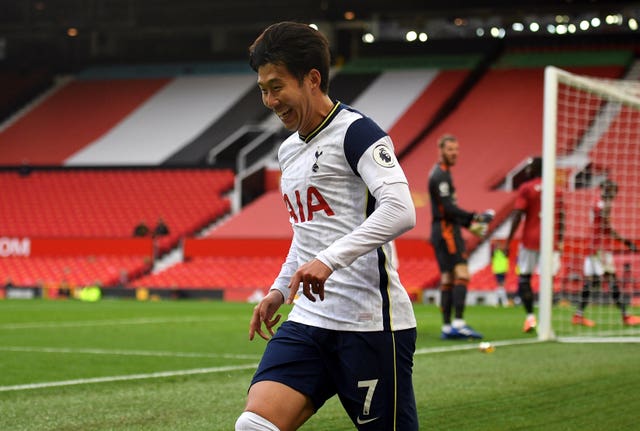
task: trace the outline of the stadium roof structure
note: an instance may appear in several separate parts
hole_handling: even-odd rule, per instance
[[[365,0],[236,0],[232,1],[208,0],[17,0],[0,2],[0,61],[19,59],[71,62],[99,61],[194,60],[243,57],[249,44],[265,26],[276,21],[289,20],[314,23],[329,35],[335,50],[348,55],[355,44],[397,41],[416,43],[448,39],[476,39],[538,37],[574,37],[583,34],[605,35],[630,34],[636,37],[640,20],[640,1],[598,0],[446,0]]]

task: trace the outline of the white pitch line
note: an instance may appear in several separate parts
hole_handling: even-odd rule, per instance
[[[66,322],[35,322],[13,323],[1,324],[0,329],[24,329],[47,328],[57,329],[58,328],[71,328],[76,327],[99,326],[125,325],[144,324],[184,323],[218,321],[227,320],[229,319],[212,317],[208,318],[198,318],[193,317],[189,318],[141,318],[127,319],[105,320],[94,320]]]
[[[577,336],[573,337],[559,337],[558,340],[559,342],[570,343],[640,343],[640,337],[630,337],[624,336],[600,338],[602,337],[592,337]]]
[[[0,386],[0,392],[27,390],[56,387],[77,385],[123,381],[147,379],[189,375],[206,374],[233,371],[249,369],[254,369],[258,366],[255,363],[242,365],[192,369],[138,374],[115,376],[111,376],[92,378],[47,382],[17,385],[7,386]]]
[[[13,346],[0,346],[0,351],[19,352],[46,353],[81,354],[109,355],[128,356],[174,357],[199,358],[214,358],[237,359],[247,359],[254,360],[261,359],[259,355],[226,354],[187,352],[156,351],[148,350],[134,350],[112,349],[84,348],[67,348],[45,347]]]
[[[171,371],[143,374],[139,374],[93,378],[60,381],[6,386],[0,386],[0,392],[27,390],[55,387],[108,382],[158,378],[186,375],[204,374],[257,368],[257,364],[245,364],[247,365],[230,366]],[[478,343],[474,342],[466,345],[460,344],[448,346],[417,349],[415,353],[416,356],[456,351],[469,350],[478,348]],[[517,339],[491,342],[495,346],[501,346],[538,343],[538,339]],[[83,349],[86,350],[95,350],[93,349]]]
[[[177,357],[206,358],[245,359],[259,359],[260,355],[225,354],[190,352],[155,351],[149,350],[133,350],[111,349],[85,348],[67,348],[45,347],[13,346],[0,346],[0,351],[46,353],[83,354],[134,356]],[[446,346],[417,349],[415,355],[452,352],[457,351],[471,350],[479,348],[479,342],[470,342],[467,344],[457,344]],[[496,346],[502,346],[538,343],[537,339],[534,338],[530,339],[520,339],[497,341],[490,343]]]
[[[438,353],[442,353],[458,351],[479,349],[480,339],[475,341],[471,341],[466,344],[456,344],[448,346],[436,347],[417,349],[415,355],[420,355]],[[494,346],[503,346],[538,343],[542,342],[535,338],[529,339],[518,339],[498,341],[491,341],[490,343]]]

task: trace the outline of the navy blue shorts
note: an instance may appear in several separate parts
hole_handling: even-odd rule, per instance
[[[401,331],[359,332],[334,331],[286,321],[279,328],[268,344],[251,384],[264,380],[280,382],[310,397],[316,411],[336,393],[346,411],[358,430],[410,431],[419,430],[412,378],[413,355],[415,351],[416,328]]]

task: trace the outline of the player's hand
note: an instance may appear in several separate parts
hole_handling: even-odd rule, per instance
[[[275,313],[283,303],[284,299],[282,293],[276,290],[271,290],[254,308],[251,320],[250,319],[249,339],[253,340],[256,332],[262,339],[269,340],[274,334],[274,326],[281,320],[281,313],[273,317]],[[262,327],[263,324],[269,335],[266,334]]]
[[[475,214],[472,221],[476,222],[488,224],[494,219],[495,215],[495,211],[492,209],[488,209],[484,211],[485,212]]]
[[[486,223],[476,222],[472,222],[470,226],[469,227],[469,231],[473,234],[478,237],[484,237],[486,234],[488,230],[488,224]]]
[[[316,258],[299,267],[292,277],[289,284],[290,294],[286,301],[287,305],[293,303],[299,287],[302,284],[303,295],[313,302],[317,301],[315,295],[317,295],[322,302],[324,299],[324,284],[333,271],[326,265]]]

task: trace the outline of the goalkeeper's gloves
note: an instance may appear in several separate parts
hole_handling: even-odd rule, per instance
[[[488,223],[484,223],[475,221],[474,220],[469,227],[469,231],[473,234],[478,237],[482,237],[486,235],[488,228]]]
[[[491,222],[495,216],[495,211],[492,209],[488,209],[483,212],[474,214],[473,218],[473,222],[475,222],[487,224]]]

